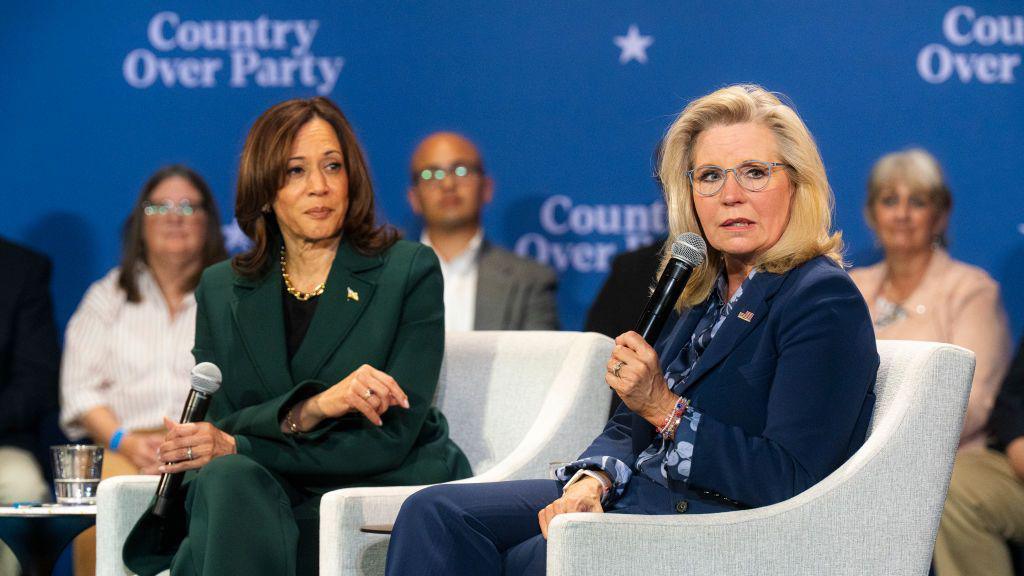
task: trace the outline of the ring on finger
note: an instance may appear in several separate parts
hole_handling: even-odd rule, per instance
[[[368,388],[367,388],[363,395],[362,395],[365,400],[369,400],[374,394],[373,390]]]
[[[626,364],[624,361],[619,361],[613,366],[612,373],[616,378],[620,378],[620,371],[622,367]]]
[[[186,449],[186,456],[187,460],[193,460],[193,455],[192,446],[188,446]]]

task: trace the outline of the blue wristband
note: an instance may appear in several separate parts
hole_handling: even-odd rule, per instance
[[[118,451],[121,442],[125,434],[124,428],[118,428],[112,436],[109,443],[109,448],[113,451]]]

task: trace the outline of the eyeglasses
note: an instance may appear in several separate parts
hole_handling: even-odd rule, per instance
[[[148,217],[155,216],[163,216],[172,213],[181,216],[192,216],[203,209],[201,204],[192,205],[190,201],[186,200],[182,200],[177,203],[170,200],[161,203],[157,203],[146,201],[143,203],[144,215]]]
[[[696,193],[705,197],[715,196],[723,187],[728,173],[732,172],[738,184],[745,189],[751,192],[758,192],[763,190],[768,186],[774,167],[789,167],[788,163],[768,162],[751,160],[728,169],[713,165],[703,165],[687,172],[691,186]]]
[[[462,164],[455,164],[447,167],[428,167],[421,170],[414,175],[415,182],[421,186],[432,188],[440,187],[443,181],[451,176],[453,184],[457,185],[467,182],[472,182],[482,174],[483,170],[477,166]]]

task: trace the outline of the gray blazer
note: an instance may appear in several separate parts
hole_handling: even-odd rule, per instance
[[[485,238],[480,249],[474,325],[474,330],[559,330],[559,324],[556,299],[557,289],[557,276],[552,269],[535,261],[521,257],[489,242]]]

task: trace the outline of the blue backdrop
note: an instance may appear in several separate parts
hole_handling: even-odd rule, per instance
[[[559,302],[564,326],[578,330],[615,251],[645,243],[664,231],[664,214],[652,176],[652,150],[675,114],[690,100],[726,83],[757,82],[789,96],[819,142],[837,199],[837,219],[855,263],[865,263],[875,250],[861,211],[868,169],[881,154],[915,144],[934,152],[947,171],[955,199],[951,225],[952,255],[983,267],[1001,282],[1016,337],[1024,326],[1024,201],[1022,197],[1024,104],[1024,10],[1018,1],[915,5],[874,0],[855,4],[735,2],[725,3],[556,3],[524,0],[503,4],[460,1],[402,3],[306,2],[138,2],[121,5],[13,3],[0,8],[0,108],[5,112],[0,157],[5,177],[0,233],[48,253],[55,263],[54,291],[58,321],[65,323],[88,284],[118,262],[120,225],[146,176],[166,163],[185,162],[207,176],[230,223],[237,161],[247,128],[263,109],[288,97],[327,94],[350,116],[368,153],[383,216],[414,237],[418,233],[405,199],[408,157],[417,139],[436,129],[458,130],[478,141],[498,187],[485,219],[491,239],[558,268],[561,280]]]

